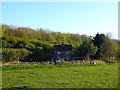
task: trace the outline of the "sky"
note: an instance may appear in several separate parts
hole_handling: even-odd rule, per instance
[[[65,33],[77,33],[81,35],[83,34],[95,36],[97,32],[98,33],[103,33],[105,34],[110,32],[111,34],[112,32],[112,38],[117,39],[118,39],[118,3],[114,2],[3,2],[2,5],[2,22],[0,22],[0,23],[10,25],[28,27],[35,29],[41,28],[48,29],[52,31],[59,31]]]

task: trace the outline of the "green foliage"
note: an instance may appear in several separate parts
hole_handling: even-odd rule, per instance
[[[118,56],[120,59],[120,48],[118,48]]]
[[[3,62],[6,62],[10,61],[15,60],[16,53],[15,52],[13,49],[3,49],[2,52],[2,58]]]
[[[47,58],[51,59],[53,56],[53,49],[52,49],[55,44],[61,44],[61,43],[63,40],[65,44],[71,44],[72,46],[72,55],[75,56],[87,57],[87,58],[91,57],[93,58],[100,59],[108,57],[114,57],[119,56],[119,50],[116,49],[118,43],[113,40],[108,38],[108,36],[106,36],[103,34],[101,34],[97,33],[95,37],[94,36],[93,40],[91,36],[87,36],[83,34],[83,35],[78,34],[64,33],[58,32],[54,32],[47,30],[41,28],[36,30],[30,28],[22,27],[17,27],[11,28],[11,26],[7,25],[2,25],[2,36],[0,40],[1,43],[2,41],[2,44],[0,44],[0,47],[4,49],[5,48],[7,48],[12,49],[10,48],[17,49],[27,49],[30,53],[31,51],[30,57],[32,60],[37,61],[43,61],[47,59]],[[14,58],[14,54],[15,53],[11,54]]]
[[[93,40],[93,44],[98,47],[97,53],[96,53],[95,57],[100,59],[112,57],[116,57],[117,53],[117,43],[113,40],[112,40],[103,34],[101,34],[97,33]]]
[[[101,49],[102,57],[106,58],[115,57],[116,57],[117,53],[117,44],[112,40],[108,39],[107,38],[105,42],[101,44],[100,49]]]
[[[73,44],[73,46],[77,47],[82,40],[87,39],[87,36],[83,37],[80,36],[82,35],[76,34],[64,33],[58,32],[54,32],[42,29],[37,29],[36,31],[30,28],[19,27],[14,29],[10,28],[11,27],[7,25],[3,25],[4,30],[4,34],[3,37],[8,36],[6,37],[12,36],[24,38],[29,39],[34,39],[46,42],[47,41],[48,41],[52,44],[62,44],[60,43],[64,40],[65,43],[69,44]],[[21,44],[17,44],[21,47],[23,47],[25,46]],[[8,39],[10,40],[9,37]]]
[[[27,60],[25,61],[29,60],[29,56],[30,52],[28,50],[24,49],[15,49],[9,48],[11,49],[3,48],[2,51],[2,61],[5,62],[16,61],[20,61],[18,60],[23,61],[24,61]]]
[[[97,47],[93,45],[93,43],[89,41],[86,41],[82,43],[78,49],[77,54],[78,52],[78,56],[82,57],[86,57],[88,59],[90,59],[88,58],[95,55],[97,51]]]
[[[27,43],[25,47],[27,49],[31,51],[33,51],[35,49],[35,45],[31,43]]]
[[[7,41],[3,40],[2,39],[2,44],[1,49],[2,47],[5,48],[7,47]]]
[[[34,40],[30,39],[26,39],[12,36],[8,37],[9,36],[4,37],[6,36],[2,37],[3,47],[1,48],[9,48],[18,49],[16,48],[21,49],[26,49],[31,52],[30,56],[29,57],[34,61],[42,61],[46,59],[47,58],[51,58],[52,55],[53,57],[52,53],[52,49],[53,45],[46,41],[42,41],[36,40],[32,39]]]
[[[2,25],[0,25],[0,37],[2,37],[3,31]]]

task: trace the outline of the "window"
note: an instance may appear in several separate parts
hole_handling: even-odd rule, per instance
[[[57,59],[61,59],[58,55]]]
[[[60,53],[61,52],[58,52],[58,56]]]
[[[70,52],[66,52],[67,56],[69,53]]]
[[[66,60],[69,60],[69,57],[66,57]]]

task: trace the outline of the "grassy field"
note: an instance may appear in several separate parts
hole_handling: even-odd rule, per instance
[[[61,65],[33,65],[15,66],[3,66],[2,79],[2,88],[116,88],[118,85],[118,65],[116,64],[106,65],[108,64],[100,65],[91,65],[73,64],[63,64]]]

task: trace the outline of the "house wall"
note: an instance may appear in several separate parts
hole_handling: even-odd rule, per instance
[[[71,60],[72,58],[72,52],[70,51],[54,51],[54,54],[55,60],[60,59],[64,58],[62,59],[66,60]]]

